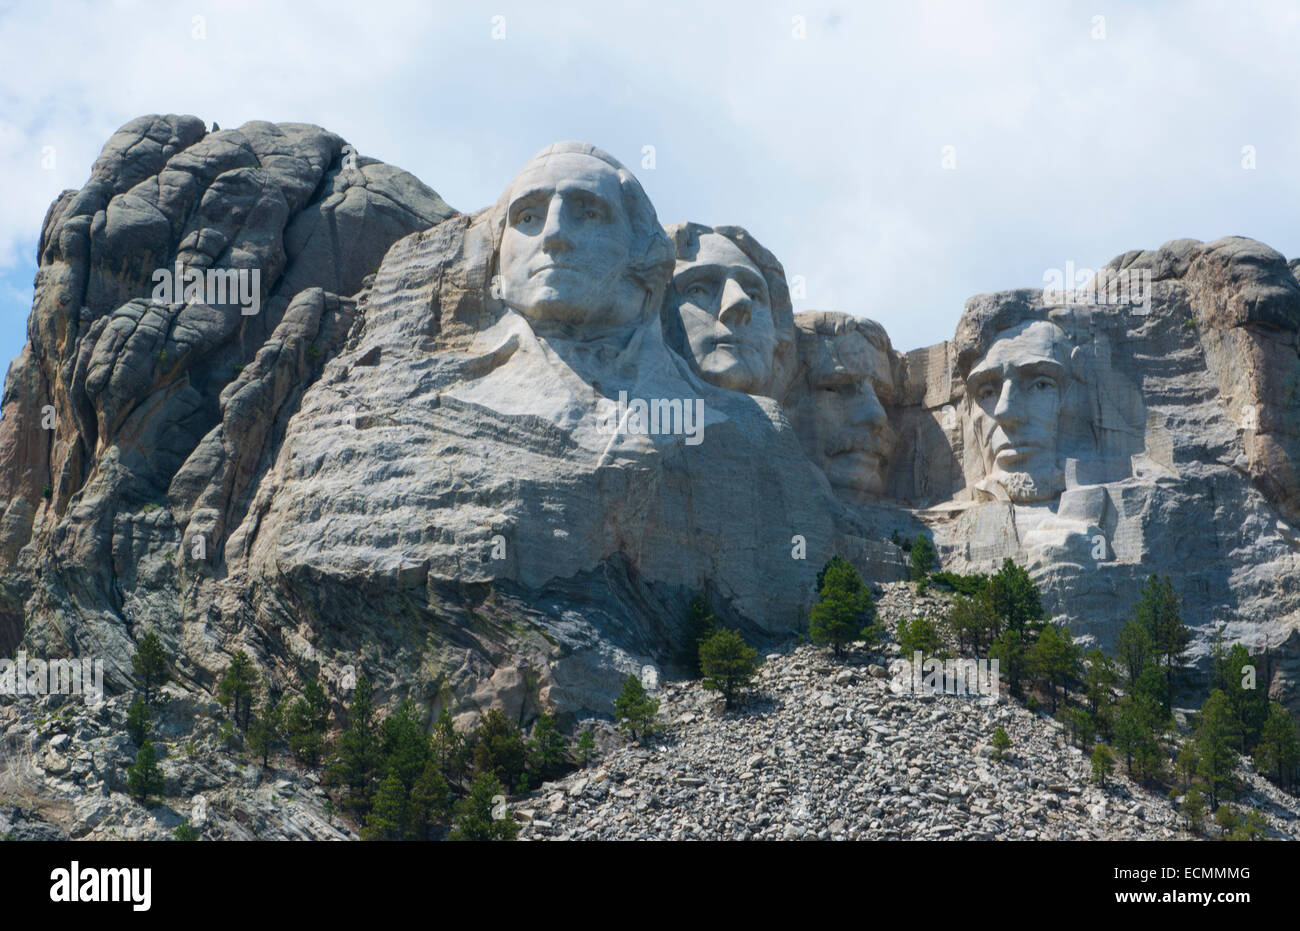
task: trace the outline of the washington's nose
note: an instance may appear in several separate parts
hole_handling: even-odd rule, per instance
[[[721,297],[719,319],[726,325],[734,329],[748,324],[752,314],[752,302],[742,286],[731,278],[727,278],[724,284]]]
[[[567,251],[573,248],[567,231],[563,216],[563,202],[557,197],[548,205],[546,218],[542,232],[542,247],[547,251],[553,253]]]

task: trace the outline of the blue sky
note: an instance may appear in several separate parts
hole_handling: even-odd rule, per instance
[[[195,2],[172,4],[110,0],[93,3],[0,4],[0,200],[0,357],[8,361],[24,343],[37,238],[44,211],[61,190],[83,186],[97,152],[116,127],[143,113],[182,112],[231,128],[251,119],[317,123],[345,137],[360,152],[412,171],[460,211],[489,205],[534,151],[562,138],[590,141],[618,156],[640,177],[664,221],[743,224],[806,283],[795,309],[839,310],[880,320],[901,350],[948,339],[968,295],[1011,287],[1042,286],[1045,271],[1069,263],[1094,268],[1120,253],[1182,237],[1254,236],[1289,256],[1300,255],[1300,55],[1300,6],[1294,3],[783,3],[588,3],[547,10],[540,2],[381,3]],[[955,147],[955,170],[943,167],[944,146]],[[655,168],[642,168],[644,146],[654,146]],[[1245,146],[1253,146],[1255,169],[1242,168]]]

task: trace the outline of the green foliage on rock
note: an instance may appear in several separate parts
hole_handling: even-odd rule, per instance
[[[633,740],[637,740],[639,735],[643,737],[654,731],[654,721],[659,709],[660,700],[648,697],[637,675],[629,675],[625,680],[620,694],[614,702],[615,719],[621,729],[630,734]]]
[[[811,607],[809,634],[813,644],[832,646],[837,657],[842,654],[844,646],[858,639],[873,641],[880,639],[882,631],[876,620],[875,606],[870,590],[854,567],[840,556],[834,556],[824,568],[821,575],[817,602]]]
[[[746,643],[737,631],[722,628],[700,643],[699,655],[704,688],[722,693],[727,708],[733,707],[744,689],[750,684],[757,672],[759,664],[757,651]]]

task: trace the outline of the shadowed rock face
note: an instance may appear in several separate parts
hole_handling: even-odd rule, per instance
[[[28,344],[10,370],[0,428],[0,562],[5,572],[0,647],[31,622],[30,638],[49,649],[100,650],[112,669],[138,619],[131,601],[164,585],[149,563],[175,548],[206,479],[219,483],[225,522],[239,516],[245,492],[265,464],[263,438],[274,442],[275,425],[347,332],[352,307],[335,295],[356,291],[393,241],[453,213],[437,194],[404,172],[346,151],[342,139],[315,126],[258,122],[210,134],[194,116],[153,116],[133,120],[109,139],[82,191],[64,193],[49,209],[42,233]],[[234,273],[257,285],[255,314],[242,313],[229,295],[158,296],[159,271],[179,268]],[[259,444],[234,447],[236,435]]]
[[[319,127],[262,123],[209,133],[197,118],[169,116],[133,120],[109,141],[84,189],[60,196],[45,220],[28,345],[8,372],[0,421],[0,649],[104,658],[109,687],[124,687],[135,642],[151,628],[164,636],[182,682],[211,687],[235,649],[246,649],[277,686],[316,674],[341,698],[346,666],[368,673],[384,698],[416,697],[467,719],[493,704],[516,716],[606,714],[625,674],[672,663],[690,596],[707,592],[719,616],[757,640],[780,638],[803,622],[818,568],[840,551],[876,581],[901,577],[901,558],[884,537],[929,527],[946,569],[989,571],[1008,556],[1030,567],[1050,610],[1079,636],[1110,646],[1147,574],[1171,574],[1204,654],[1216,623],[1233,639],[1274,650],[1271,689],[1294,704],[1300,672],[1300,399],[1300,287],[1283,257],[1252,240],[1180,241],[1118,257],[1098,277],[1103,284],[1138,273],[1148,282],[1141,305],[1083,306],[1037,290],[1000,291],[968,300],[952,341],[899,356],[878,324],[834,312],[792,315],[780,263],[741,228],[685,224],[663,229],[640,183],[612,157],[587,143],[556,143],[530,161],[489,209],[463,216],[410,175],[356,155]],[[157,271],[258,273],[256,294],[158,296]]]
[[[884,405],[896,400],[897,361],[884,330],[875,322],[836,313],[808,312],[795,316],[798,339],[796,372],[783,404],[809,457],[823,470],[835,491],[847,501],[872,500],[883,492],[898,440]]]

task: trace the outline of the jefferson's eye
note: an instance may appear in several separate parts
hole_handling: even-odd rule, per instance
[[[583,213],[584,218],[589,219],[600,219],[600,212],[594,208],[586,208]]]
[[[1055,381],[1046,377],[1037,379],[1033,386],[1035,390],[1046,390],[1055,389],[1057,386]]]
[[[707,298],[711,293],[709,288],[705,285],[701,283],[696,283],[689,286],[686,291],[686,296]]]

